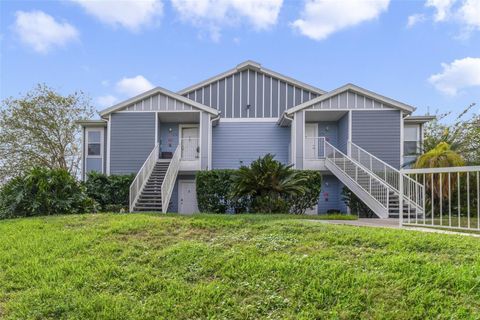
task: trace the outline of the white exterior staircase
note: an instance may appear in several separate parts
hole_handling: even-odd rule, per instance
[[[151,212],[159,212],[166,213],[168,208],[180,165],[180,160],[181,146],[177,147],[171,160],[159,160],[159,145],[157,144],[152,151],[137,174],[130,187],[130,200],[129,211],[132,212],[146,211]]]
[[[423,201],[424,193],[423,186],[386,163],[349,141],[350,157],[326,141],[325,142],[325,165],[331,172],[375,213],[379,218],[399,217],[399,213],[403,211],[403,217],[416,216],[422,216],[424,205]],[[404,191],[402,197],[400,190]],[[400,203],[400,197],[404,199]]]

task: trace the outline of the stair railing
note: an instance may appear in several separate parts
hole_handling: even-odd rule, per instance
[[[180,165],[181,155],[181,150],[182,148],[181,143],[177,147],[173,155],[167,170],[163,181],[161,186],[162,206],[162,212],[165,213],[167,212],[170,200],[173,190],[179,169]]]
[[[389,191],[390,189],[387,184],[364,168],[342,152],[325,140],[325,154],[326,160],[331,162],[359,186],[370,195],[388,211],[389,207]],[[349,169],[353,166],[353,170]]]
[[[133,212],[134,207],[137,200],[143,188],[152,172],[159,157],[159,144],[157,143],[147,158],[138,172],[135,178],[130,186],[129,195],[129,211]]]
[[[397,169],[362,148],[351,141],[347,141],[350,149],[351,158],[366,168],[389,185],[395,192],[400,195],[400,186],[402,185],[404,201],[405,199],[410,205],[406,207],[409,212],[412,206],[423,212],[424,204],[424,186],[410,177],[402,173]],[[400,179],[403,179],[402,183],[400,185]]]

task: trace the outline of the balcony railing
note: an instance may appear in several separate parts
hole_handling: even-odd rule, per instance
[[[306,137],[305,140],[305,159],[310,160],[321,159],[325,158],[325,137]]]

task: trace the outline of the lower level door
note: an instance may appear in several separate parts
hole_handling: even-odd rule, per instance
[[[198,212],[196,192],[196,186],[195,181],[185,181],[179,180],[179,213],[186,214],[192,214]]]

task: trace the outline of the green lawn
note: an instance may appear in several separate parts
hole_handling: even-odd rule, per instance
[[[373,319],[480,318],[480,242],[479,238],[398,230],[331,225],[297,219],[291,216],[213,215],[181,217],[141,214],[119,215],[101,215],[64,216],[0,221],[0,318],[15,319],[284,319],[358,318]]]

